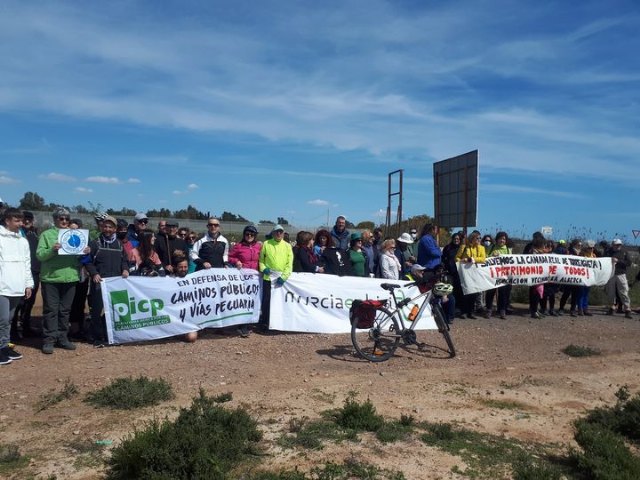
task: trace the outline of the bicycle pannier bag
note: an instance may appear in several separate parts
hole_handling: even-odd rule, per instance
[[[350,309],[349,314],[351,324],[356,326],[356,328],[366,329],[372,327],[374,323],[377,310],[384,307],[387,303],[386,300],[354,300]]]

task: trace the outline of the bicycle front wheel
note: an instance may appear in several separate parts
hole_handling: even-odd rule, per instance
[[[447,344],[450,356],[452,358],[456,356],[456,352],[450,333],[449,327],[445,320],[445,316],[442,307],[439,303],[434,304],[436,305],[432,305],[432,311],[438,331],[442,334]]]
[[[401,338],[399,325],[397,319],[387,309],[377,309],[375,319],[371,328],[365,329],[356,328],[356,324],[352,325],[351,336],[353,345],[358,354],[368,361],[375,362],[380,362],[388,360],[394,353],[399,344]]]

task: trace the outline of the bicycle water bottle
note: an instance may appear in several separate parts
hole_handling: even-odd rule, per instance
[[[414,305],[409,313],[408,318],[409,321],[413,322],[416,318],[418,314],[419,310],[419,306],[418,305]]]

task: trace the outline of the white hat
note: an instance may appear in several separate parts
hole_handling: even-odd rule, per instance
[[[397,238],[397,241],[410,244],[415,242],[414,241],[414,240],[410,234],[405,232],[406,233],[402,233],[400,237]]]
[[[134,218],[135,221],[148,220],[148,218],[146,214],[144,213],[137,213]]]
[[[283,231],[283,233],[285,229],[279,224],[277,224],[272,228],[271,233],[278,231]]]
[[[622,245],[623,243],[621,239],[617,238],[612,241],[612,245]]]

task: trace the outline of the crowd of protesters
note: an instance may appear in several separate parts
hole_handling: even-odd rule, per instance
[[[100,290],[103,278],[137,276],[184,276],[195,271],[212,268],[250,268],[260,272],[263,280],[261,316],[257,328],[268,331],[271,284],[283,285],[293,272],[379,278],[394,280],[412,280],[445,272],[454,287],[447,310],[450,323],[456,316],[471,319],[496,315],[503,319],[511,313],[510,286],[467,295],[463,294],[457,267],[459,263],[483,263],[487,257],[520,253],[552,253],[593,257],[604,256],[613,258],[615,271],[606,288],[609,305],[607,313],[613,315],[616,310],[631,318],[627,269],[632,264],[619,238],[609,244],[578,240],[552,242],[537,231],[522,252],[515,252],[507,232],[498,232],[494,238],[474,230],[467,236],[462,232],[453,233],[449,243],[442,248],[438,245],[439,229],[435,224],[426,224],[421,230],[411,229],[395,238],[385,238],[381,228],[349,233],[345,216],[339,216],[331,230],[322,229],[316,232],[300,231],[292,243],[282,225],[275,225],[262,243],[258,238],[258,229],[252,225],[245,226],[240,242],[232,243],[222,234],[219,218],[208,218],[204,235],[179,226],[178,222],[161,220],[154,230],[145,213],[137,213],[131,222],[104,214],[95,216],[98,234],[79,255],[60,255],[59,231],[83,227],[81,220],[71,218],[69,210],[60,207],[53,214],[53,226],[39,234],[35,226],[33,213],[12,208],[5,208],[0,229],[0,366],[22,358],[9,342],[36,335],[30,318],[36,293],[40,289],[43,300],[42,342],[41,349],[44,354],[53,354],[56,348],[74,351],[76,344],[71,340],[86,340],[99,347],[108,343]],[[529,312],[531,317],[592,315],[589,306],[589,287],[548,284],[529,287]],[[246,325],[238,329],[240,336],[249,336],[250,330]],[[87,303],[89,308],[88,329],[85,320]],[[187,341],[195,341],[196,333],[187,336]],[[556,309],[556,296],[561,293],[559,303]]]

